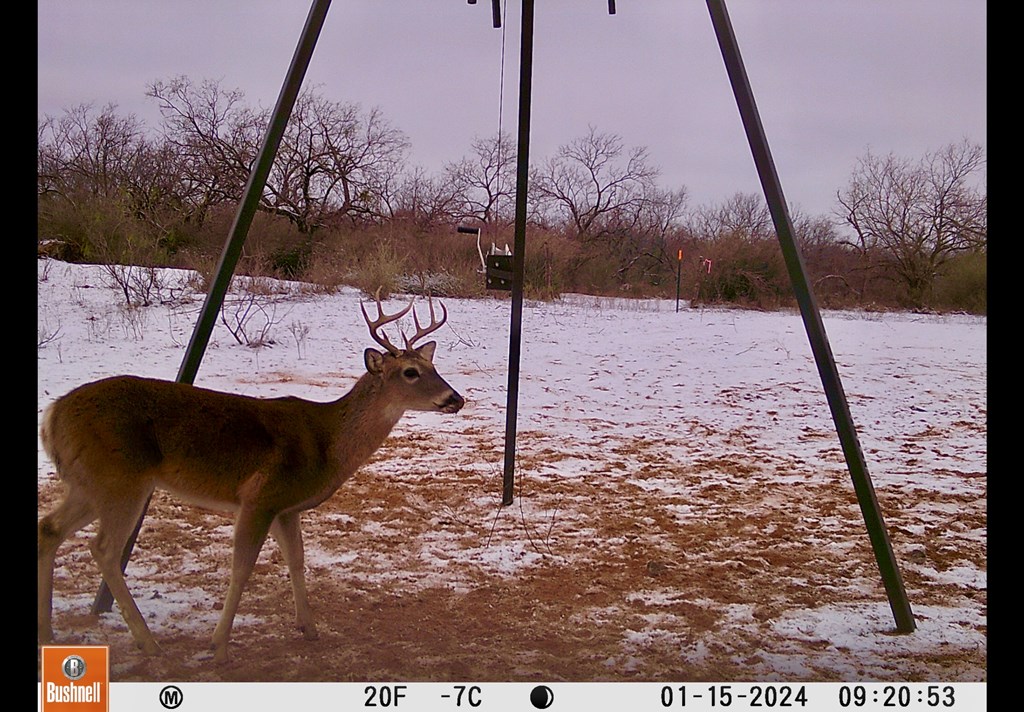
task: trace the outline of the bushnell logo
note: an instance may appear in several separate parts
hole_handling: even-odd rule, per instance
[[[41,712],[109,712],[109,649],[105,646],[42,646],[40,692]]]
[[[62,671],[65,677],[71,681],[76,681],[82,678],[86,672],[86,664],[81,656],[73,654],[66,657],[62,664]]]

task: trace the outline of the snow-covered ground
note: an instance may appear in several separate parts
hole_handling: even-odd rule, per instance
[[[583,607],[577,612],[582,626],[630,608],[634,624],[621,630],[609,665],[646,674],[643,654],[655,649],[697,663],[725,639],[680,629],[682,603],[715,611],[719,625],[744,631],[733,653],[757,638],[765,647],[748,662],[751,678],[882,678],[985,680],[986,597],[987,366],[985,317],[826,311],[824,323],[919,627],[912,636],[889,636],[893,625],[801,319],[793,312],[676,308],[672,301],[575,297],[525,304],[515,506],[500,509],[510,303],[504,298],[446,299],[449,321],[437,334],[436,368],[468,401],[459,415],[407,414],[362,477],[420,484],[424,470],[440,481],[437,490],[408,490],[409,511],[447,513],[464,528],[428,527],[405,552],[360,557],[307,533],[307,561],[312,586],[335,565],[424,588],[439,585],[464,595],[478,585],[477,574],[511,580],[559,565],[622,560],[642,541],[650,586],[623,594],[614,605]],[[76,386],[104,376],[126,373],[174,379],[204,296],[189,291],[190,272],[159,271],[167,304],[129,310],[100,267],[40,260],[38,267],[38,410]],[[363,372],[362,351],[371,344],[354,289],[323,295],[293,283],[275,283],[267,346],[242,346],[218,321],[195,383],[235,393],[329,400],[342,395]],[[678,570],[683,564],[692,571],[746,570],[748,582],[781,570],[786,586],[770,594],[723,580],[734,596],[718,601],[711,586],[696,600],[657,572]],[[170,579],[145,606],[158,639],[163,625],[208,640],[217,612],[195,616]],[[396,523],[367,509],[309,515],[386,542]],[[88,608],[89,586],[69,597],[59,569],[55,593],[55,626],[60,633],[63,612]],[[55,496],[53,468],[39,446],[39,491]],[[128,636],[119,618],[102,624],[101,635]],[[473,489],[455,494],[452,471]],[[141,560],[136,580],[158,571]],[[403,571],[414,563],[421,570],[413,585]],[[179,547],[201,552],[207,543],[185,541]],[[229,521],[214,529],[230,545]],[[385,306],[395,311],[404,303],[397,297]],[[244,597],[238,625],[248,621]]]

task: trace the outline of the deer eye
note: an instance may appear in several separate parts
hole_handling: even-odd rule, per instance
[[[420,375],[417,369],[410,367],[403,370],[403,375],[406,379],[411,381],[418,379]]]

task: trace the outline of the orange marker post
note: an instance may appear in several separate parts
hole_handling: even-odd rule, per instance
[[[683,250],[681,247],[678,251],[677,266],[677,278],[676,301],[676,308],[675,310],[678,314],[679,308],[681,279],[681,268],[683,257]]]

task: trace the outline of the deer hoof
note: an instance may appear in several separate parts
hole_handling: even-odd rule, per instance
[[[148,640],[137,644],[143,654],[150,656],[158,656],[163,654],[162,649],[155,640]]]
[[[229,661],[229,654],[226,646],[214,646],[213,662],[218,665],[224,664]]]

